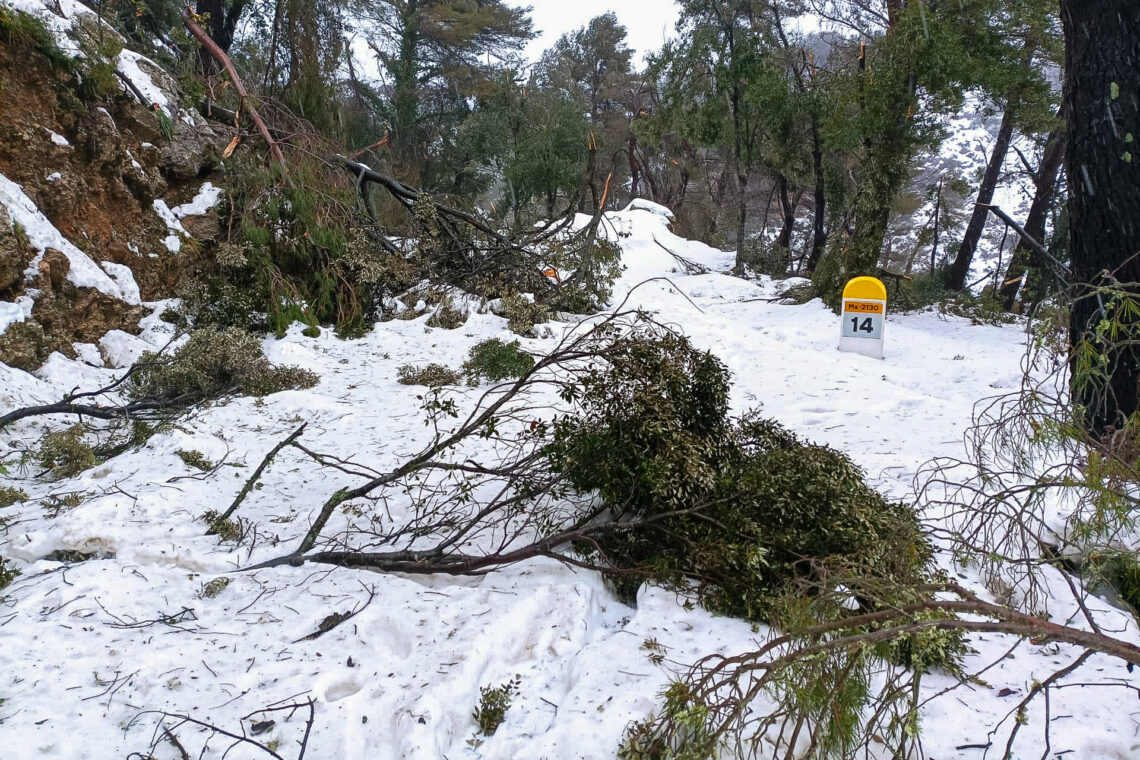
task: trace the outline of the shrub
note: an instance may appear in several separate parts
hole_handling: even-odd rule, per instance
[[[185,464],[201,471],[208,471],[214,467],[213,463],[204,456],[201,452],[194,450],[177,450],[175,453]]]
[[[209,279],[209,290],[227,296],[222,308],[211,307],[212,293],[204,303],[212,321],[198,323],[261,328],[261,314],[265,324],[281,336],[295,320],[310,326],[333,325],[341,336],[361,335],[380,314],[383,300],[409,288],[423,278],[417,267],[401,254],[391,251],[377,232],[363,228],[369,221],[356,210],[357,191],[340,170],[321,161],[316,154],[336,150],[330,143],[312,152],[294,152],[289,156],[291,183],[282,182],[279,171],[240,156],[226,163],[228,194],[218,211],[227,219],[227,240],[217,247],[215,259],[220,275]]]
[[[493,382],[520,377],[533,368],[535,362],[531,355],[522,350],[518,341],[506,343],[496,338],[491,338],[478,343],[470,349],[467,360],[463,363],[463,371],[467,374],[470,386],[478,385],[481,379]]]
[[[655,520],[651,523],[603,535],[596,546],[580,550],[679,590],[694,590],[702,603],[714,611],[755,620],[773,620],[786,606],[786,590],[845,577],[852,586],[861,578],[920,583],[931,555],[912,509],[885,499],[866,484],[858,467],[838,451],[806,443],[775,422],[750,415],[735,421],[728,418],[729,373],[715,356],[693,348],[687,339],[667,332],[648,332],[619,339],[606,354],[607,363],[586,373],[573,388],[579,410],[557,421],[548,454],[553,470],[564,474],[577,491],[596,494],[619,521]],[[620,583],[617,590],[633,595],[636,581]]]
[[[513,679],[496,687],[486,686],[480,688],[480,700],[472,715],[481,733],[485,736],[492,736],[505,719],[505,715],[511,704],[513,697],[517,693],[521,678],[516,675]]]
[[[27,494],[21,490],[13,487],[0,486],[0,508],[8,507],[16,503],[28,499]]]
[[[198,599],[211,599],[220,595],[228,586],[231,582],[230,578],[224,576],[220,576],[204,584],[198,594]]]
[[[0,590],[2,590],[11,584],[14,579],[20,574],[20,571],[9,565],[6,559],[0,556]]]
[[[546,305],[529,300],[518,294],[512,294],[501,298],[501,315],[508,319],[508,329],[517,334],[531,337],[535,336],[534,329],[536,325],[550,320],[552,316],[551,309]]]
[[[53,34],[41,20],[30,14],[5,6],[0,6],[0,33],[8,46],[18,50],[38,51],[47,57],[53,67],[67,71],[73,70],[75,61],[59,47]]]
[[[312,387],[320,380],[314,373],[295,367],[276,367],[264,355],[257,337],[237,328],[193,330],[187,343],[170,358],[163,359],[149,352],[140,359],[132,379],[131,393],[133,397],[159,400],[174,405],[183,405],[231,393],[261,396],[287,389]]]
[[[74,476],[95,465],[97,460],[93,447],[84,441],[84,427],[78,424],[62,431],[54,431],[47,434],[40,445],[38,456],[40,464],[50,469],[55,476],[61,478]]]
[[[401,366],[397,371],[397,380],[400,384],[409,385],[422,385],[433,388],[457,384],[463,379],[461,374],[441,364],[433,363],[422,367],[418,367],[409,364]]]
[[[189,280],[177,291],[182,303],[180,312],[163,313],[162,320],[181,326],[188,321],[196,328],[225,328],[234,327],[261,332],[268,329],[268,322],[260,309],[263,304],[257,288],[223,279]]]
[[[244,537],[245,530],[240,521],[229,518],[223,518],[221,514],[214,510],[207,510],[201,517],[209,526],[209,534],[218,535],[222,540],[238,542]]]
[[[433,312],[426,322],[426,326],[447,329],[456,329],[464,324],[468,317],[468,311],[455,307],[450,297],[444,297]]]

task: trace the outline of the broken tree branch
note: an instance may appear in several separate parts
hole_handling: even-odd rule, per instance
[[[240,107],[244,108],[268,145],[271,153],[280,166],[283,175],[288,173],[285,159],[276,140],[272,136],[267,126],[250,99],[242,81],[228,56],[206,33],[195,21],[192,10],[188,7],[183,9],[181,17],[186,28],[223,67],[232,82],[239,97]]]
[[[257,482],[263,472],[277,454],[285,447],[293,443],[304,431],[308,423],[301,424],[295,431],[269,451],[244,485],[229,507],[213,521],[206,535],[215,535],[217,525],[226,521],[236,511]]]

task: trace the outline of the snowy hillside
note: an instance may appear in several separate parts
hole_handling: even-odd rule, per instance
[[[349,476],[285,450],[241,509],[257,533],[239,547],[204,534],[203,511],[226,507],[267,451],[305,421],[304,444],[383,471],[427,440],[416,387],[395,382],[399,365],[434,361],[457,367],[472,344],[491,335],[512,339],[501,317],[474,313],[460,330],[432,329],[421,319],[383,322],[360,340],[302,337],[299,324],[284,339],[264,341],[270,358],[319,372],[319,386],[257,398],[236,398],[204,409],[145,444],[67,481],[43,482],[32,465],[13,473],[29,498],[0,516],[17,515],[0,534],[0,551],[21,569],[0,615],[0,753],[4,759],[144,757],[153,743],[156,758],[197,757],[208,732],[188,722],[174,731],[187,756],[160,731],[160,712],[185,715],[241,735],[263,720],[257,739],[291,759],[304,737],[308,709],[252,714],[276,706],[316,699],[306,757],[359,759],[613,758],[626,723],[651,713],[668,678],[704,654],[745,650],[763,635],[746,623],[689,608],[671,594],[643,587],[635,609],[617,602],[597,574],[544,560],[525,562],[480,578],[407,576],[309,566],[240,571],[296,544],[329,494],[351,482]],[[836,351],[838,319],[817,301],[797,307],[775,304],[776,282],[749,283],[724,274],[733,256],[673,236],[664,217],[650,207],[607,215],[606,226],[621,242],[626,270],[614,296],[653,311],[723,359],[734,374],[734,409],[757,407],[808,437],[850,453],[881,490],[906,498],[916,469],[932,456],[961,454],[961,435],[976,400],[1018,386],[1022,333],[1018,327],[992,328],[926,313],[889,318],[884,361]],[[1032,683],[1071,659],[1066,646],[1027,643],[982,678],[931,703],[921,719],[925,748],[932,758],[982,758],[986,742],[1004,743],[985,734],[1017,705]],[[1051,757],[1128,758],[1140,753],[1129,690],[1069,689],[1053,699]],[[106,384],[117,372],[56,355],[35,376],[0,365],[0,410],[56,400],[69,390]],[[518,675],[518,694],[497,734],[478,742],[472,714],[483,687],[501,684]],[[107,343],[120,366],[168,340],[171,327],[151,316],[138,338],[119,333]],[[1017,757],[1040,757],[1044,703],[1036,702],[1018,744]],[[1013,639],[981,634],[967,670],[986,665],[1011,646]],[[1129,678],[1122,665],[1098,655],[1080,679],[1104,682]],[[26,420],[5,433],[3,455],[39,437],[41,424]],[[180,461],[177,450],[195,450],[222,466],[206,475]],[[1140,641],[1131,616],[1102,605],[1125,639]],[[320,638],[306,639],[330,614],[360,612]],[[552,339],[523,341],[533,353],[548,350],[569,325],[551,322]],[[663,246],[710,271],[686,276]],[[928,696],[954,685],[953,679],[935,674],[922,681]],[[1057,621],[1081,626],[1062,598],[1051,612]],[[221,757],[232,742],[217,736],[204,757]],[[228,758],[260,756],[251,746],[237,746]],[[477,390],[458,390],[459,406],[470,407]],[[986,595],[969,571],[955,570],[964,583]],[[664,662],[651,662],[650,639],[663,647]]]

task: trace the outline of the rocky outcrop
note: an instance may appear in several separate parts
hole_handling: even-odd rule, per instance
[[[0,302],[0,361],[26,369],[36,368],[53,349],[73,356],[72,342],[95,342],[110,329],[134,332],[145,310],[127,301],[152,300],[171,296],[186,273],[198,266],[199,246],[180,245],[185,235],[216,237],[218,226],[211,209],[188,221],[184,232],[172,229],[159,210],[191,200],[217,163],[230,138],[224,128],[209,124],[197,112],[178,109],[182,96],[175,81],[151,61],[124,49],[115,60],[121,81],[131,81],[119,92],[89,101],[73,79],[37,52],[0,44],[0,175],[10,181],[62,239],[68,252],[46,246],[41,235],[39,245],[22,243],[20,231],[0,201]],[[76,277],[72,259],[77,254],[111,287],[91,287],[90,277]],[[85,26],[77,21],[71,34],[85,35]],[[93,13],[87,24],[99,24]]]

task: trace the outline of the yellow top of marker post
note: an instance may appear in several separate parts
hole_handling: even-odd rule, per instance
[[[887,301],[887,290],[884,284],[876,278],[863,276],[852,279],[846,285],[842,295],[842,299],[865,300],[872,300]]]

